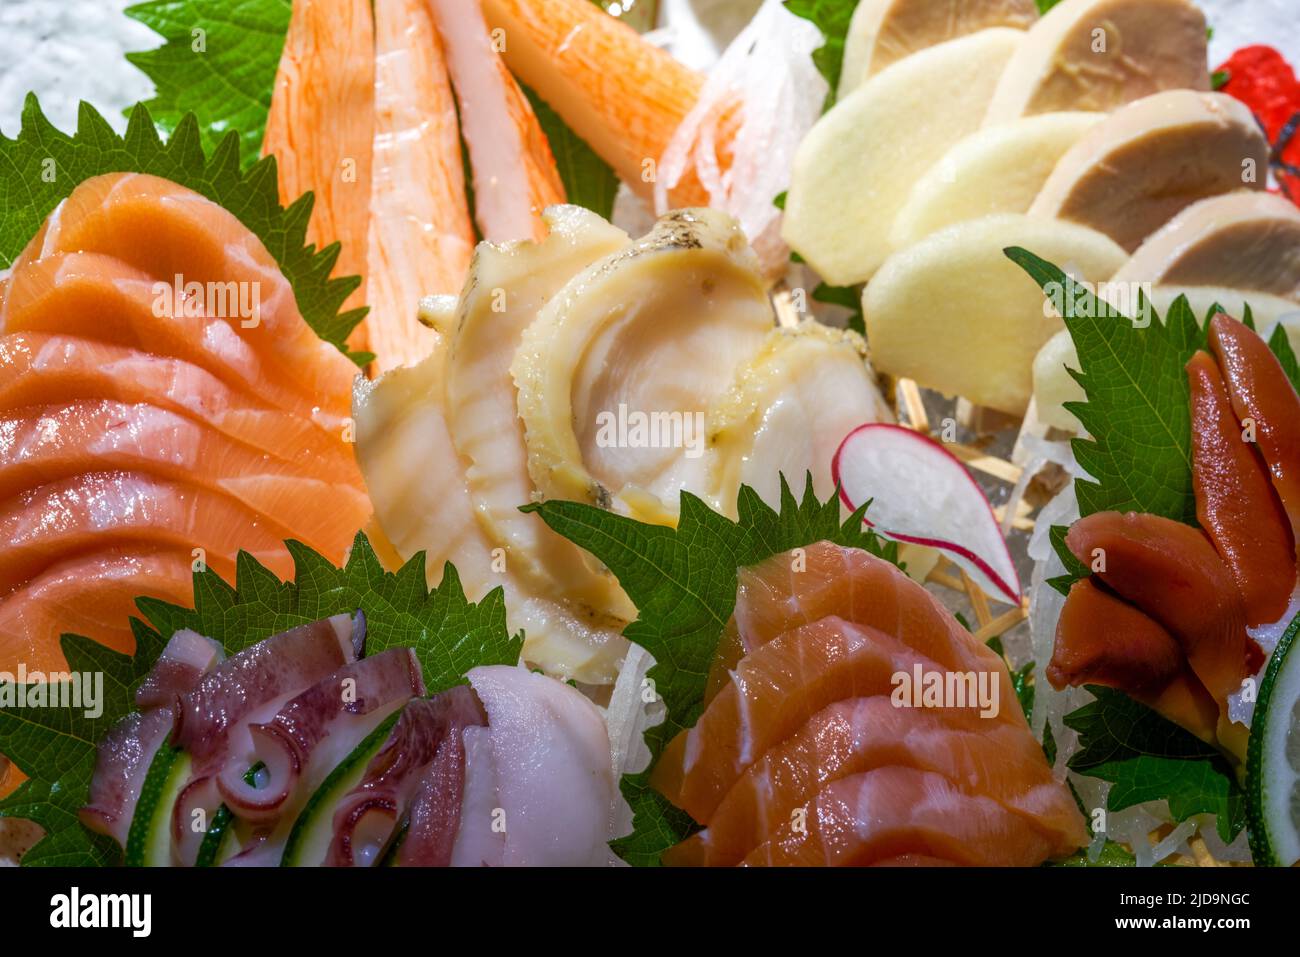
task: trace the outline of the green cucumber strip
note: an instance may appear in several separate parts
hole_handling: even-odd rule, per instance
[[[200,847],[195,864],[196,868],[213,866],[221,862],[225,856],[222,852],[229,838],[234,839],[233,829],[234,815],[224,803],[218,809]],[[259,761],[244,774],[244,781],[250,785],[254,784],[256,774],[265,767],[264,763]]]
[[[1296,769],[1286,767],[1286,738],[1290,730],[1300,682],[1292,677],[1300,667],[1300,652],[1290,654],[1300,631],[1300,615],[1289,624],[1273,653],[1259,691],[1247,753],[1248,835],[1254,863],[1259,866],[1287,866],[1295,861],[1280,859],[1275,846],[1283,828],[1292,833],[1297,827],[1290,817],[1290,792],[1300,777]],[[1289,681],[1295,689],[1290,695],[1274,700],[1274,694]],[[1270,777],[1283,781],[1288,787],[1281,794],[1270,788]],[[1275,761],[1285,765],[1274,774]]]
[[[337,766],[332,770],[303,807],[286,842],[280,866],[318,866],[323,862],[332,837],[333,814],[338,801],[349,791],[359,783],[371,759],[383,746],[390,732],[404,710],[403,706],[386,718]]]
[[[172,809],[180,791],[188,780],[191,764],[190,757],[180,750],[163,744],[154,755],[145,779],[128,834],[125,862],[126,866],[170,866],[172,862],[170,829]]]

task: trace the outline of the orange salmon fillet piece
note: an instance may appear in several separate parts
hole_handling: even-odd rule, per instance
[[[66,633],[88,635],[117,652],[133,654],[135,643],[129,624],[130,616],[141,617],[134,600],[144,595],[180,605],[191,602],[191,552],[138,543],[113,545],[63,558],[43,570],[0,603],[0,670],[15,671],[20,661],[31,671],[53,672],[68,668],[56,636]],[[230,574],[229,565],[221,573]]]
[[[173,296],[165,295],[163,285],[173,288],[177,275],[186,283],[215,284],[211,302],[184,303],[186,316],[170,316],[176,326],[189,327],[198,319],[209,351],[232,356],[256,356],[266,371],[254,382],[265,390],[278,372],[278,385],[296,390],[303,408],[320,405],[326,413],[341,417],[350,415],[350,389],[357,367],[334,347],[319,338],[302,319],[291,287],[266,247],[235,216],[204,197],[167,180],[142,174],[107,174],[82,182],[51,216],[35,260],[54,259],[60,252],[91,278],[137,279],[143,288],[126,284],[148,309],[155,337],[168,326],[161,322]],[[29,270],[14,270],[5,312],[11,316],[18,308],[18,284]],[[58,271],[68,269],[67,283],[78,273],[72,266],[48,266],[44,282],[62,279]],[[246,320],[231,307],[237,297],[251,308],[256,294],[256,315]],[[120,261],[115,272],[102,265],[98,258],[83,261],[79,253],[99,254]],[[139,346],[147,351],[161,351],[161,344],[145,342]]]
[[[794,822],[784,822],[775,834],[746,857],[745,865],[786,866],[859,866],[889,862],[903,855],[921,855],[967,866],[1031,866],[1070,850],[1035,828],[1025,827],[1021,819],[991,797],[966,795],[944,776],[907,767],[888,766],[835,781],[819,792],[809,807],[799,829]]]
[[[0,595],[6,595],[60,558],[100,547],[105,543],[135,541],[173,547],[189,552],[196,548],[233,562],[239,550],[248,551],[284,579],[292,575],[292,564],[282,544],[285,530],[231,499],[196,487],[129,472],[89,473],[34,488],[0,504],[0,535],[8,545],[0,556]]]
[[[339,242],[340,251],[332,272],[336,276],[361,276],[362,284],[346,299],[345,309],[365,304],[375,115],[375,39],[370,0],[295,0],[274,86],[262,147],[262,156],[275,155],[281,204],[287,206],[309,191],[315,196],[306,239],[320,248]],[[359,350],[368,349],[365,321],[349,337],[349,346]]]
[[[342,430],[331,432],[298,415],[278,409],[267,409],[251,395],[236,391],[203,368],[175,357],[155,355],[131,347],[60,334],[19,332],[0,337],[0,413],[11,413],[26,407],[101,398],[126,403],[145,403],[188,417],[228,437],[319,474],[336,477],[360,489],[361,479],[350,445],[343,441]]]
[[[265,516],[294,516],[293,533],[314,548],[328,550],[363,526],[371,511],[366,495],[350,484],[321,481],[297,467],[229,439],[186,418],[148,404],[126,404],[108,400],[86,400],[63,405],[29,408],[23,415],[0,417],[0,502],[30,488],[76,476],[90,470],[133,471],[192,484],[227,495]]]
[[[915,708],[896,708],[887,697],[842,700],[820,711],[796,733],[749,767],[709,819],[709,826],[665,856],[665,864],[681,863],[677,856],[698,855],[697,863],[713,866],[736,865],[832,781],[885,766],[901,766],[939,773],[969,796],[988,796],[1060,844],[1063,854],[1087,840],[1076,805],[1053,778],[1037,742],[1016,725],[980,717],[976,709],[946,709],[942,714]]]
[[[376,41],[375,130],[367,270],[368,297],[371,310],[365,322],[377,372],[418,361],[435,348],[440,335],[416,321],[417,301],[426,294],[457,294],[465,281],[475,241],[466,199],[458,120],[443,49],[426,0],[381,0],[374,8]]]

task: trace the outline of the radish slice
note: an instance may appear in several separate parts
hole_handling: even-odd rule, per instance
[[[859,426],[843,440],[832,461],[832,472],[844,504],[853,510],[870,500],[869,518],[863,521],[890,539],[933,547],[942,551],[993,599],[1016,604],[1021,602],[1021,583],[989,502],[965,466],[944,447],[927,436],[898,425],[876,423]]]

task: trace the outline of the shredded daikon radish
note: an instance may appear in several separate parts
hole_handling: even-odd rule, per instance
[[[780,213],[772,201],[787,188],[795,150],[819,115],[829,87],[812,62],[811,54],[823,41],[817,26],[788,12],[779,0],[766,0],[751,21],[732,42],[710,72],[699,99],[674,134],[660,160],[655,187],[655,206],[660,215],[670,208],[669,195],[688,169],[693,169],[710,197],[710,205],[727,211],[737,219],[770,275],[780,270],[788,253],[778,234]],[[731,144],[733,162],[725,171],[719,168],[717,148],[721,125],[739,109],[739,126]]]

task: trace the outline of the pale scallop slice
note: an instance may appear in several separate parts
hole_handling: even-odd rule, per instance
[[[831,284],[850,285],[870,278],[892,251],[889,233],[915,182],[957,142],[976,130],[999,77],[1026,32],[1007,28],[993,28],[934,46],[901,60],[870,79],[826,113],[807,134],[795,155],[781,236]]]
[[[525,631],[523,659],[554,675],[591,684],[612,683],[629,645],[620,633],[626,622],[573,603],[536,596],[517,578],[476,519],[474,504],[447,423],[444,404],[446,349],[441,349],[416,365],[399,367],[372,381],[358,375],[352,407],[357,429],[357,458],[375,508],[375,521],[399,558],[406,560],[423,551],[430,586],[441,581],[446,563],[453,562],[469,600],[480,601],[498,586],[503,589],[510,629]]]
[[[895,221],[890,242],[900,249],[946,226],[999,213],[1022,213],[1027,212],[1063,155],[1103,119],[1105,114],[1084,112],[1060,112],[1022,118],[998,126],[982,128],[958,142],[916,182]]]
[[[855,9],[847,33],[838,96],[844,97],[870,77],[907,56],[943,42],[990,28],[1005,27],[1027,30],[1039,17],[1036,0],[860,0]]]
[[[951,226],[892,256],[865,290],[863,300],[871,360],[879,371],[916,380],[921,385],[964,397],[977,404],[1016,415],[1024,413],[1032,391],[1032,363],[1041,346],[1063,326],[1061,319],[1047,307],[1040,287],[1003,254],[1006,247],[1019,246],[1068,269],[1080,279],[1094,283],[1108,279],[1124,261],[1126,252],[1105,235],[1075,224],[1004,214]]]
[[[796,327],[772,330],[761,350],[742,367],[734,384],[711,413],[709,437],[712,450],[710,492],[726,513],[733,516],[741,484],[750,486],[770,505],[779,509],[780,481],[782,475],[796,495],[801,494],[810,473],[818,499],[825,501],[836,493],[831,464],[836,450],[847,435],[862,424],[893,421],[893,415],[880,392],[865,356],[865,345],[858,335],[808,320]]]
[[[1204,13],[1187,0],[1063,0],[1029,29],[1026,40],[1008,64],[989,105],[986,123],[993,126],[1022,116],[1066,110],[1110,112],[1121,105],[1161,91],[1173,89],[1208,90],[1207,29]]]
[[[1226,94],[1175,90],[1155,94],[1120,108],[1066,152],[1029,210],[1031,215],[1060,218],[1103,231],[1130,252],[1184,208],[1203,199],[1243,189],[1263,189],[1267,182],[1270,146],[1249,108]]]
[[[1114,283],[1148,283],[1154,286],[1210,286],[1261,292],[1300,303],[1300,209],[1278,195],[1256,192],[1240,192],[1203,200],[1188,207],[1148,238],[1114,276]]]
[[[544,307],[524,334],[512,368],[529,451],[529,470],[536,488],[545,497],[591,502],[648,521],[671,523],[676,519],[680,490],[705,488],[708,469],[704,415],[734,378],[736,367],[758,349],[774,321],[756,258],[733,219],[714,210],[681,210],[663,217],[648,236],[577,275]]]
[[[620,616],[633,614],[626,597],[610,574],[589,567],[587,553],[549,529],[537,515],[519,512],[519,507],[534,500],[534,489],[528,470],[528,452],[510,367],[526,327],[569,280],[591,264],[630,245],[628,236],[595,213],[577,206],[551,206],[542,217],[548,233],[540,242],[483,243],[476,251],[454,321],[446,379],[447,418],[454,444],[465,464],[465,477],[478,521],[489,539],[504,549],[508,565],[541,594],[565,597]]]

